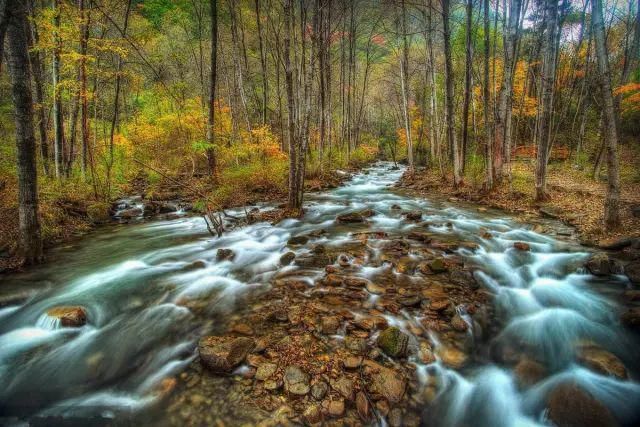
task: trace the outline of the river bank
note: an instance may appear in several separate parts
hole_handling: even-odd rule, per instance
[[[561,225],[547,224],[540,231],[491,209],[484,211],[445,201],[408,197],[392,188],[403,173],[381,162],[335,189],[309,195],[302,218],[256,223],[230,230],[221,238],[212,240],[200,218],[185,217],[126,225],[52,252],[52,263],[10,278],[8,285],[39,284],[43,288],[28,301],[0,311],[0,342],[12,344],[0,353],[0,377],[8,386],[0,392],[3,412],[21,418],[61,415],[83,417],[108,413],[119,422],[135,417],[137,424],[152,425],[316,425],[466,425],[543,425],[550,420],[559,425],[633,425],[640,415],[633,404],[640,395],[637,360],[638,343],[631,326],[619,323],[620,299],[631,283],[607,261],[594,259]],[[264,213],[275,206],[255,206]]]
[[[549,170],[548,185],[550,200],[544,203],[534,201],[533,168],[532,164],[524,162],[514,162],[512,171],[513,179],[511,184],[504,182],[488,193],[483,187],[481,182],[476,183],[470,182],[458,189],[454,188],[449,177],[444,179],[436,169],[422,169],[412,174],[406,172],[398,183],[398,188],[408,190],[410,194],[423,197],[443,197],[454,201],[464,201],[487,207],[499,209],[526,218],[552,218],[563,222],[576,230],[581,243],[590,246],[598,246],[600,242],[623,237],[640,237],[640,194],[635,190],[636,186],[631,183],[622,186],[620,210],[622,224],[618,231],[606,232],[603,227],[603,212],[605,189],[605,183],[590,181],[580,171],[569,171],[565,168],[553,167]]]

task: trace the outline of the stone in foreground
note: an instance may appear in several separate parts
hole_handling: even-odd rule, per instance
[[[248,353],[252,350],[255,344],[253,339],[244,337],[230,337],[209,336],[199,339],[198,347],[201,363],[206,367],[214,372],[221,373],[228,373],[243,362]]]
[[[87,314],[85,309],[80,306],[62,306],[52,308],[47,311],[47,315],[57,319],[60,321],[60,325],[64,327],[79,327],[85,325],[87,320]]]

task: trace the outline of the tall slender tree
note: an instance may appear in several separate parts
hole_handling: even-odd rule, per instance
[[[537,142],[536,173],[535,178],[536,200],[542,201],[547,199],[546,185],[547,165],[551,147],[552,129],[552,121],[555,80],[556,80],[556,59],[557,53],[556,34],[558,23],[558,0],[545,0],[545,15],[547,24],[545,30],[543,50],[544,48],[543,67],[541,77],[541,106],[537,136]]]
[[[619,170],[619,164],[617,150],[618,134],[614,100],[611,87],[611,80],[605,39],[604,22],[602,13],[602,0],[591,0],[592,8],[592,20],[598,68],[598,80],[603,109],[604,135],[607,151],[607,169],[608,177],[604,217],[605,227],[609,230],[614,229],[620,225],[619,204],[620,195]]]
[[[14,108],[16,144],[17,148],[18,196],[19,206],[19,253],[27,265],[42,261],[43,253],[38,207],[37,171],[36,158],[36,146],[33,121],[33,107],[31,87],[31,75],[28,50],[27,31],[27,4],[25,0],[8,1],[11,5],[5,9],[6,3],[0,3],[0,11],[5,10],[5,16],[0,16],[0,28],[4,20],[8,42],[8,49],[7,53],[9,73],[11,77]]]
[[[217,70],[217,55],[218,25],[217,0],[210,0],[211,29],[211,56],[209,80],[208,120],[207,125],[207,140],[209,145],[206,152],[207,156],[209,172],[211,176],[215,176],[216,170],[215,139],[215,108],[216,92]]]
[[[451,44],[450,15],[450,0],[441,0],[442,10],[443,32],[443,36],[445,63],[445,124],[446,128],[447,142],[452,154],[454,182],[454,186],[460,186],[463,180],[461,166],[461,155],[455,135],[454,122],[454,90],[453,86],[454,82],[454,74],[452,61]]]

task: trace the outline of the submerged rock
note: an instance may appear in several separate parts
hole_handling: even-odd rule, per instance
[[[391,357],[401,357],[407,355],[409,336],[395,327],[389,327],[380,333],[377,340],[377,344],[384,353]]]
[[[530,246],[528,243],[524,242],[515,242],[513,245],[516,250],[523,251],[528,251],[530,250]]]
[[[212,336],[207,336],[200,339],[198,345],[198,349],[201,362],[204,366],[213,371],[219,373],[228,373],[243,362],[248,353],[252,350],[255,344],[253,339],[244,337]]]
[[[548,416],[549,420],[559,427],[603,427],[616,426],[617,423],[607,407],[597,400],[589,393],[574,383],[566,383],[558,386],[549,394],[547,398]]]
[[[443,258],[437,258],[427,263],[428,266],[431,271],[432,272],[437,274],[439,273],[443,273],[449,270]]]
[[[216,254],[216,258],[218,261],[227,260],[232,260],[235,258],[235,254],[233,250],[225,248],[222,248],[217,250]]]
[[[422,218],[422,212],[418,211],[410,211],[403,214],[407,220],[412,221],[420,221]]]
[[[66,327],[79,327],[85,325],[87,321],[87,312],[82,306],[61,306],[52,308],[47,311],[47,315],[51,317],[59,320],[61,326]]]
[[[522,358],[514,368],[514,375],[519,386],[523,388],[529,387],[543,379],[547,374],[546,368],[541,364],[533,360],[526,358]]]

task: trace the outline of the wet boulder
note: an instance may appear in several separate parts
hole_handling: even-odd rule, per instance
[[[615,419],[606,406],[594,398],[591,394],[574,383],[565,383],[556,387],[547,397],[548,417],[553,424],[559,427],[606,427],[618,425]]]
[[[336,223],[362,223],[366,221],[366,219],[376,214],[372,209],[365,209],[365,210],[341,214],[336,217]]]
[[[459,369],[465,366],[467,362],[468,358],[466,354],[459,350],[454,347],[443,347],[443,346],[437,349],[437,354],[445,365],[451,368],[455,369]]]
[[[292,246],[300,246],[305,244],[309,241],[309,237],[304,235],[297,235],[299,236],[294,236],[288,239],[287,244],[287,245]]]
[[[409,336],[395,327],[389,327],[380,333],[377,340],[377,344],[384,353],[391,357],[402,357],[407,354],[408,346]]]
[[[215,336],[207,336],[200,339],[198,343],[198,350],[201,363],[207,368],[218,373],[228,373],[243,362],[247,355],[254,347],[255,343],[253,339],[245,337]]]
[[[327,316],[322,318],[321,323],[321,330],[323,334],[331,335],[336,334],[340,326],[340,319],[336,316]]]
[[[344,376],[331,381],[331,388],[337,392],[348,401],[352,401],[354,398],[354,386],[352,380]]]
[[[296,257],[295,253],[291,251],[284,253],[280,258],[280,264],[284,266],[291,264],[295,259]]]
[[[227,260],[232,261],[235,257],[235,253],[233,250],[226,248],[222,248],[217,250],[216,255],[216,259],[219,261]]]
[[[82,306],[61,306],[48,309],[47,314],[49,317],[57,319],[62,327],[79,327],[85,325],[87,321],[87,312]]]
[[[623,274],[623,267],[621,263],[617,260],[610,257],[605,253],[598,253],[591,256],[585,265],[588,271],[592,274],[598,276],[605,276],[615,274]]]
[[[588,345],[580,347],[577,358],[580,363],[593,370],[603,375],[612,376],[623,380],[628,378],[627,372],[624,365],[617,356],[603,349],[593,345]]]
[[[528,243],[524,242],[514,242],[513,246],[516,250],[521,251],[528,251],[530,250],[530,246]]]
[[[422,218],[422,212],[418,211],[411,211],[403,213],[403,216],[409,221],[420,221]]]
[[[514,374],[518,385],[522,388],[530,387],[544,378],[547,374],[546,368],[541,364],[536,361],[525,357],[518,362],[514,369]]]
[[[258,366],[256,371],[255,378],[260,381],[264,381],[272,377],[276,373],[277,369],[277,365],[274,363],[265,362]]]

